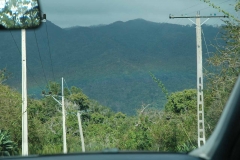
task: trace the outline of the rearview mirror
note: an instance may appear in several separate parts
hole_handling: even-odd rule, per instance
[[[3,29],[11,29],[34,28],[38,27],[41,23],[41,17],[38,0],[0,0],[0,28]]]

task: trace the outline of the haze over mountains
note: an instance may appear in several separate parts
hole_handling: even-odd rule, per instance
[[[96,100],[103,105],[110,107],[115,111],[121,111],[125,113],[133,114],[135,110],[145,104],[151,104],[152,107],[162,108],[166,98],[158,86],[152,79],[149,72],[153,73],[156,77],[162,81],[170,92],[179,91],[184,89],[195,88],[196,82],[196,35],[195,26],[185,26],[162,23],[155,23],[139,19],[124,22],[118,21],[109,25],[89,27],[75,27],[63,29],[48,21],[47,25],[43,23],[39,29],[33,30],[27,30],[27,53],[28,75],[28,92],[34,96],[38,97],[47,84],[46,80],[56,81],[60,83],[60,78],[64,76],[69,86],[76,86],[82,88],[83,92],[91,98]],[[0,33],[2,41],[0,43],[0,68],[6,68],[14,76],[6,82],[21,91],[21,55],[17,47],[21,50],[21,42],[20,31],[5,31]],[[214,43],[214,39],[219,31],[219,28],[204,25],[203,29],[206,41],[208,45]],[[203,57],[207,57],[205,46],[203,44]],[[210,52],[214,49],[208,48]],[[48,42],[47,34],[50,37]]]

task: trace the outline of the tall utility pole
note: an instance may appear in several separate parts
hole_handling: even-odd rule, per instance
[[[85,147],[83,134],[81,120],[81,114],[79,110],[77,113],[77,114],[79,126],[80,137],[81,139],[82,148],[82,152],[85,152]]]
[[[64,80],[62,76],[62,118],[63,124],[62,122],[63,128],[62,126],[63,130],[63,153],[66,154],[67,152],[66,136],[66,131],[65,118],[65,114],[64,99],[64,89],[63,84]]]
[[[23,156],[27,156],[28,154],[28,126],[27,109],[27,79],[26,62],[26,30],[24,29],[21,30],[22,38],[22,154]]]
[[[196,25],[196,38],[197,56],[197,105],[198,129],[198,147],[200,147],[205,144],[205,134],[204,115],[204,110],[203,83],[202,61],[202,45],[201,30],[201,26],[202,25],[210,18],[225,18],[229,16],[200,16],[200,11],[199,13],[198,11],[196,16],[188,16],[174,17],[174,16],[170,14],[169,17],[170,19],[179,18],[187,18]],[[206,20],[201,24],[200,19],[201,18],[207,18],[207,20]],[[195,23],[189,18],[194,18],[196,19],[196,23]]]
[[[196,21],[196,37],[197,55],[197,108],[198,126],[198,147],[205,144],[205,133],[204,116],[204,110],[203,91],[203,81],[202,62],[202,46],[201,29],[201,25],[199,15],[200,17],[200,13],[198,11]]]
[[[27,156],[28,154],[28,123],[27,106],[27,68],[26,63],[27,65],[26,52],[26,29],[22,29],[21,31],[22,43],[22,154],[23,156]],[[46,20],[46,15],[44,15],[44,16]]]
[[[50,91],[49,94],[46,94],[45,91],[42,91],[42,95],[45,96],[51,96],[58,104],[62,106],[62,121],[63,137],[63,153],[65,154],[67,153],[67,149],[66,136],[66,118],[65,118],[66,116],[64,102],[64,86],[63,82],[64,80],[62,76],[62,95],[58,97],[61,97],[62,98],[62,102],[61,102],[57,99],[52,94]]]

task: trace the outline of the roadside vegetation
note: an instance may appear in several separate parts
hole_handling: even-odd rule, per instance
[[[197,99],[197,93],[195,89],[190,89],[172,93],[169,94],[163,83],[152,74],[152,78],[165,94],[167,101],[163,110],[151,107],[151,104],[142,104],[134,115],[130,116],[120,112],[114,112],[106,106],[104,106],[86,96],[79,88],[73,86],[70,90],[65,87],[66,99],[66,112],[67,142],[68,152],[82,152],[77,117],[77,111],[82,110],[83,133],[85,140],[86,151],[101,151],[108,149],[116,148],[120,150],[133,150],[188,152],[197,147],[197,111],[196,107]],[[211,70],[205,71],[206,82],[204,91],[205,109],[205,126],[207,138],[211,135],[224,108],[226,102],[240,72],[240,64],[239,39],[240,35],[239,20],[232,16],[230,20],[225,21],[220,38],[227,44],[214,46],[217,52],[211,53],[208,63]],[[47,154],[62,153],[62,123],[61,106],[51,97],[44,97],[38,100],[28,97],[28,121],[29,143],[29,150],[30,154]],[[8,85],[4,84],[7,78],[6,70],[2,69],[0,73],[0,156],[15,155],[21,154],[21,94],[16,91]],[[48,88],[54,96],[61,92],[60,84],[53,82],[49,82]],[[239,11],[240,2],[238,0],[236,6],[236,11]],[[214,5],[207,1],[208,4]]]

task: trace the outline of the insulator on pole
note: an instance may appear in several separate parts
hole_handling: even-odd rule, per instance
[[[46,20],[46,14],[43,14],[43,18],[41,19]]]

